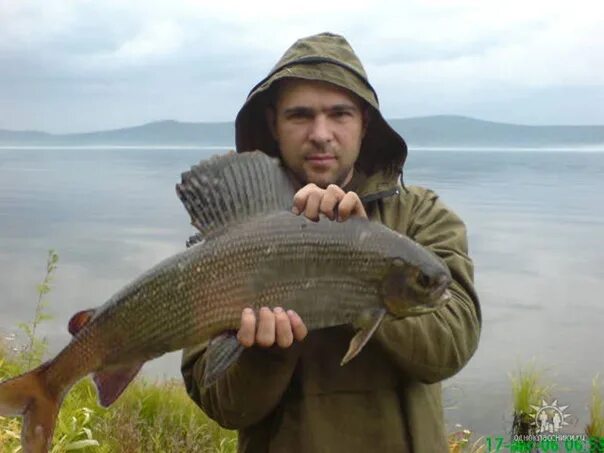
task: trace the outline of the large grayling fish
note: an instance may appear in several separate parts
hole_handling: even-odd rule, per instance
[[[208,343],[208,371],[205,385],[211,385],[236,361],[242,349],[232,332],[239,327],[242,308],[280,307],[297,311],[310,329],[353,323],[359,329],[342,360],[342,365],[360,352],[385,315],[396,317],[419,315],[436,310],[449,300],[450,272],[441,261],[416,243],[378,223],[359,218],[337,223],[326,219],[314,222],[290,212],[295,190],[278,161],[258,152],[216,157],[203,162],[183,174],[177,191],[204,241],[161,262],[117,293],[101,307],[76,313],[68,323],[73,339],[56,357],[30,372],[0,384],[0,416],[23,415],[22,444],[25,452],[45,452],[49,448],[57,414],[64,396],[77,381],[92,372],[102,406],[111,405],[136,375],[144,363],[165,353],[204,342]]]

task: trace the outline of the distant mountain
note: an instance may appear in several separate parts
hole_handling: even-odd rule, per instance
[[[44,142],[50,140],[55,136],[44,132],[32,131],[18,131],[4,130],[0,129],[0,144],[11,144],[15,143]]]
[[[422,146],[449,147],[453,146],[492,147],[562,147],[585,146],[604,146],[604,126],[530,126],[491,122],[459,116],[443,116],[426,117],[388,120],[393,128],[402,135],[410,146]]]
[[[604,126],[526,126],[485,121],[459,116],[448,116],[444,115],[403,119],[392,119],[388,122],[404,137],[410,147],[575,147],[604,146]],[[82,146],[86,145],[163,146],[219,146],[232,147],[234,143],[234,126],[233,122],[207,123],[189,123],[173,121],[158,121],[134,127],[103,131],[73,134],[49,134],[44,132],[0,130],[0,146]]]
[[[234,141],[234,126],[233,122],[209,123],[190,123],[169,120],[150,123],[134,127],[111,130],[72,134],[51,134],[40,132],[25,131],[21,132],[4,130],[0,130],[0,145],[9,146],[13,145],[68,146],[99,145],[150,146],[154,145],[163,146],[174,145],[183,146],[187,145],[194,146],[230,146]]]

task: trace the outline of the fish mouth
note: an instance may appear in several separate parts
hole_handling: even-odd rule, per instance
[[[430,302],[422,305],[417,305],[412,307],[408,309],[409,314],[418,315],[430,313],[434,311],[447,303],[451,300],[451,294],[449,290],[445,287],[441,294],[436,297],[430,299]],[[433,291],[431,294],[440,292],[438,291]]]
[[[444,275],[438,279],[438,284],[429,294],[429,298],[430,302],[422,305],[418,305],[411,308],[410,312],[414,314],[422,314],[431,312],[448,303],[452,299],[451,293],[448,287],[451,281],[449,277]]]
[[[451,296],[449,290],[448,292],[448,287],[451,281],[449,277],[443,274],[438,280],[438,284],[430,293],[430,298],[439,302],[443,299],[449,300]]]
[[[444,291],[442,294],[441,294],[436,303],[437,306],[441,306],[449,302],[452,298],[451,293],[446,287]]]

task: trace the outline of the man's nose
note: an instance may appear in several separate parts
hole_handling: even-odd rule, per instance
[[[329,124],[328,118],[324,115],[317,115],[312,122],[310,126],[309,137],[310,141],[320,145],[323,145],[329,142],[333,139],[333,133]]]

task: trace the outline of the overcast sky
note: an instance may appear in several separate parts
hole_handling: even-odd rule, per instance
[[[380,97],[382,110],[388,119],[439,114],[459,114],[483,119],[525,124],[604,124],[604,1],[517,0],[441,0],[374,2],[299,0],[295,2],[163,0],[124,1],[118,0],[0,0],[0,129],[32,129],[53,132],[75,132],[131,126],[163,119],[186,121],[232,121],[247,94],[297,38],[328,30],[345,35],[360,57]]]

